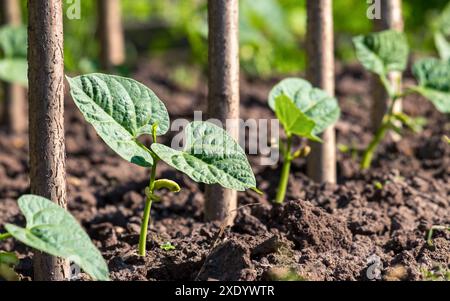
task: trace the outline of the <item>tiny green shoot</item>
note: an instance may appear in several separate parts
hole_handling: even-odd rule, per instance
[[[284,160],[275,202],[280,203],[284,202],[285,198],[292,161],[299,158],[308,156],[311,150],[307,144],[294,151],[294,137],[305,138],[311,141],[322,142],[318,136],[327,128],[333,124],[339,119],[340,111],[337,100],[333,97],[329,96],[325,91],[315,88],[308,82],[299,78],[289,78],[282,81],[273,88],[269,96],[269,105],[274,111],[286,134],[286,141],[279,141],[279,147]]]
[[[450,113],[450,60],[440,60],[433,58],[422,59],[414,64],[413,72],[418,82],[418,85],[396,91],[393,85],[388,79],[389,73],[393,71],[402,72],[406,70],[409,54],[409,48],[406,37],[403,33],[388,30],[354,38],[354,43],[356,50],[357,57],[364,67],[378,76],[386,91],[390,99],[390,103],[380,126],[376,131],[374,137],[365,150],[363,156],[361,163],[361,169],[367,169],[371,166],[375,152],[387,133],[391,130],[401,133],[402,129],[398,127],[398,123],[400,123],[414,132],[420,131],[424,124],[423,118],[413,118],[404,113],[398,113],[394,112],[395,104],[401,99],[413,93],[418,93],[433,103],[437,110],[443,113]]]
[[[439,231],[450,231],[450,226],[446,226],[436,225],[434,226],[433,226],[428,230],[427,239],[427,244],[429,247],[433,247],[433,236],[434,232]]]
[[[160,246],[160,250],[161,249],[165,251],[172,251],[176,249],[176,247],[175,246],[170,243],[172,242],[167,242],[163,244]]]
[[[138,252],[141,257],[146,255],[147,234],[150,221],[152,204],[161,200],[161,196],[156,193],[161,190],[165,190],[176,193],[181,190],[180,186],[174,181],[167,179],[157,179],[157,165],[162,161],[188,176],[196,182],[208,184],[218,184],[226,188],[238,191],[252,189],[256,191],[256,180],[245,153],[236,141],[229,136],[225,130],[211,123],[199,121],[191,122],[185,129],[186,142],[183,150],[177,150],[159,143],[157,137],[163,135],[169,130],[170,120],[166,107],[153,91],[137,81],[128,78],[97,73],[79,76],[75,78],[67,78],[70,85],[70,92],[75,103],[85,118],[95,129],[108,146],[124,159],[139,166],[150,169],[150,179],[145,191],[146,197],[141,227]],[[153,138],[151,144],[147,146],[140,142],[139,138],[144,135],[149,135]]]
[[[373,184],[375,189],[378,190],[383,190],[384,186],[383,183],[382,183],[379,181],[374,181],[374,182]]]

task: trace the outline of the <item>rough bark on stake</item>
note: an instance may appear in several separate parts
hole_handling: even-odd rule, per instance
[[[380,31],[392,29],[403,32],[404,28],[404,24],[402,14],[402,0],[381,0],[381,19],[374,21],[375,30]],[[377,76],[372,76],[372,112],[371,116],[372,120],[372,128],[375,132],[380,125],[388,107],[389,103],[389,98],[384,87]],[[401,72],[391,72],[388,77],[395,91],[399,91],[401,89],[402,81],[402,76]],[[398,100],[394,108],[394,112],[402,112],[402,101]]]
[[[29,20],[28,38],[29,42],[28,56],[29,66],[29,117],[30,147],[30,170],[31,192],[49,199],[65,208],[66,204],[65,157],[64,120],[64,71],[63,48],[63,16],[61,0],[48,0],[44,1],[28,0]],[[35,280],[41,281],[68,280],[69,272],[67,261],[41,253],[36,253],[34,259],[34,266]]]
[[[239,139],[239,129],[238,125],[239,113],[239,40],[238,17],[238,0],[208,0],[209,45],[209,84],[208,107],[208,117],[218,119],[225,127],[225,124],[230,135],[237,140]],[[237,203],[237,193],[231,190],[225,189],[217,185],[206,186],[205,201],[205,218],[208,220],[222,220],[227,219],[227,223],[231,224],[234,220]]]
[[[109,70],[113,67],[123,64],[125,60],[125,53],[124,36],[122,22],[122,18],[120,0],[98,0],[98,32],[100,40],[100,55],[101,65],[104,70]]]
[[[322,89],[332,95],[335,93],[334,54],[334,40],[332,6],[332,0],[307,0],[307,13],[308,17],[307,26],[307,48],[308,60],[307,77],[310,82],[315,86]],[[336,183],[336,162],[335,131],[334,127],[330,127],[322,133],[323,144],[315,143],[311,143],[312,150],[307,163],[308,176],[316,182],[323,182]]]
[[[27,120],[25,116],[26,108],[25,93],[25,89],[19,85],[6,83],[2,83],[4,99],[1,110],[0,123],[6,126],[9,131],[13,134],[21,134],[25,132],[27,127]],[[22,18],[21,13],[19,0],[1,0],[0,3],[2,24],[17,26],[21,25]]]

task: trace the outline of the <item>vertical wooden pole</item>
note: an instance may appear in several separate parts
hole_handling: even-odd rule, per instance
[[[334,52],[334,32],[332,6],[332,0],[307,0],[307,53],[308,57],[307,78],[313,85],[324,90],[330,95],[335,95]],[[323,182],[336,183],[336,160],[335,131],[334,127],[330,127],[322,134],[323,144],[316,143],[312,143],[312,151],[308,159],[307,166],[308,176],[316,182]]]
[[[232,125],[228,130],[230,135],[238,141],[239,137],[239,129],[238,125],[239,113],[239,32],[238,24],[239,6],[238,0],[208,0],[209,45],[209,84],[208,107],[208,117],[220,120],[223,124]],[[235,216],[235,212],[231,213],[237,207],[237,192],[223,188],[217,185],[211,185],[206,188],[205,199],[205,218],[208,220],[223,220],[227,218],[228,225],[232,223]]]
[[[1,111],[0,122],[5,125],[11,134],[22,134],[26,131],[27,125],[27,121],[25,113],[26,112],[25,89],[18,84],[2,83],[4,94],[4,100]],[[16,26],[22,25],[22,18],[19,0],[1,0],[0,2],[1,6],[2,24]]]
[[[98,4],[98,31],[100,39],[100,53],[101,65],[104,70],[109,70],[113,67],[123,64],[125,61],[125,47],[120,0],[97,0]]]
[[[391,30],[396,30],[403,33],[404,25],[402,14],[402,0],[381,0],[381,19],[379,20],[375,19],[374,24],[376,31]],[[384,115],[389,105],[389,97],[384,87],[377,76],[373,75],[372,78],[372,110],[371,114],[373,131],[377,130],[381,123]],[[402,76],[401,72],[392,72],[387,76],[395,91],[400,91],[402,84]],[[402,104],[401,100],[397,100],[394,112],[402,112]]]
[[[28,36],[29,44],[28,54],[29,66],[28,76],[29,80],[29,98],[30,170],[31,192],[49,199],[65,208],[66,204],[65,144],[64,133],[64,79],[63,34],[63,16],[61,0],[48,0],[44,1],[28,0],[29,22]],[[35,281],[50,281],[67,280],[69,276],[68,264],[65,260],[37,252],[34,258],[34,267]]]

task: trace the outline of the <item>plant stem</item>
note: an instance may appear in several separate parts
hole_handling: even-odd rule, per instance
[[[288,184],[290,171],[292,160],[291,150],[292,144],[292,136],[288,135],[286,146],[283,156],[284,157],[284,161],[283,165],[279,184],[276,196],[275,202],[281,205],[284,201]]]
[[[391,103],[388,110],[383,118],[383,121],[380,127],[379,127],[372,140],[365,151],[361,163],[360,168],[363,170],[370,168],[373,158],[375,152],[378,146],[384,138],[386,134],[391,127],[392,123],[392,119],[394,112],[395,105],[397,101],[408,94],[408,92],[404,93],[393,96]]]
[[[375,151],[380,143],[383,139],[384,138],[389,127],[388,123],[385,120],[383,123],[377,131],[373,139],[365,151],[363,157],[361,164],[361,169],[364,170],[370,168],[373,158]]]
[[[148,228],[150,221],[151,213],[151,209],[153,201],[148,195],[146,198],[144,211],[142,221],[140,234],[139,247],[139,256],[146,256],[146,248]],[[151,176],[148,188],[150,194],[154,194],[154,185],[156,178],[156,170],[158,159],[154,157],[154,162],[151,171]]]
[[[12,236],[10,233],[3,233],[5,234],[0,234],[0,242],[1,240],[5,240],[13,237]]]
[[[139,245],[138,247],[139,251],[139,256],[146,256],[146,250],[148,229],[151,217],[151,211],[153,200],[150,195],[153,195],[155,186],[156,174],[157,166],[159,159],[150,149],[149,151],[153,159],[153,164],[151,170],[151,174],[149,183],[148,188],[149,195],[146,196],[145,206],[142,221],[140,234]],[[157,142],[156,130],[156,126],[153,126],[152,139],[153,137],[153,143]]]

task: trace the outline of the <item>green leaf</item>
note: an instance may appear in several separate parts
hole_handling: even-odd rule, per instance
[[[92,124],[105,143],[124,159],[144,167],[150,167],[153,163],[151,155],[137,139],[141,135],[152,134],[152,125],[157,124],[157,135],[163,135],[168,131],[170,122],[167,110],[161,101],[149,88],[134,80],[122,77],[102,74],[91,74],[68,79],[71,89],[71,94],[76,104],[88,122]]]
[[[223,187],[239,191],[243,191],[247,189],[256,187],[256,180],[245,153],[239,145],[221,128],[209,122],[201,122],[197,121],[189,124],[185,130],[186,140],[184,150],[178,151],[161,144],[152,144],[152,149],[157,155],[161,159],[174,168],[186,174],[194,181],[209,184],[219,184]]]
[[[5,59],[0,59],[0,79],[7,82],[14,83],[27,87],[28,83],[28,77],[27,73],[28,65],[27,60],[19,58],[20,59],[12,59],[9,58]]]
[[[356,50],[357,57],[362,64],[366,69],[375,73],[381,76],[385,76],[392,71],[403,71],[406,69],[409,55],[409,46],[405,34],[395,31],[389,30],[362,36],[356,36],[353,40]]]
[[[56,204],[42,197],[31,195],[24,195],[18,201],[19,207],[26,219],[27,223],[26,228],[22,228],[8,223],[5,228],[14,238],[31,247],[49,254],[55,256],[64,258],[76,263],[88,274],[94,279],[99,280],[109,280],[108,272],[108,268],[101,254],[93,244],[90,239],[73,216]]]
[[[308,82],[299,78],[287,78],[282,81],[273,88],[269,96],[269,105],[274,111],[276,110],[275,105],[277,97],[281,95],[286,95],[302,113],[312,120],[316,124],[311,134],[316,135],[321,133],[330,126],[334,124],[340,117],[340,110],[336,98],[330,96],[324,91],[314,87]]]
[[[315,122],[308,117],[299,109],[296,106],[288,96],[283,94],[276,97],[275,108],[275,112],[278,119],[283,126],[285,130],[287,135],[295,134],[296,135],[307,138],[314,141],[321,141],[321,139],[314,135],[312,132],[315,126]]]
[[[446,61],[442,61],[434,58],[427,58],[421,60],[414,64],[413,68],[413,72],[419,84],[419,87],[413,87],[412,89],[431,101],[440,112],[445,113],[450,113],[450,60]]]
[[[27,59],[27,28],[24,26],[14,26],[8,25],[0,28],[0,50],[5,58],[20,58]]]

